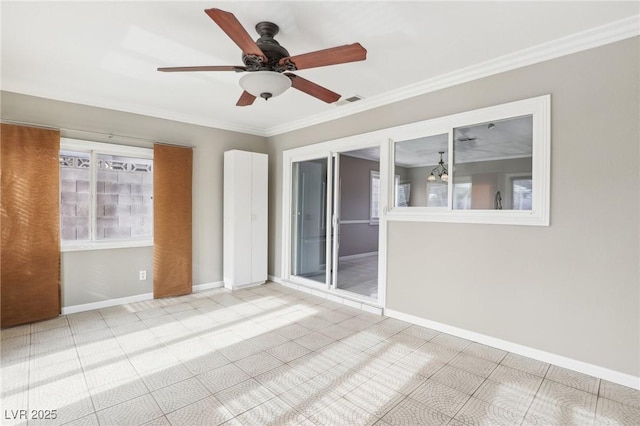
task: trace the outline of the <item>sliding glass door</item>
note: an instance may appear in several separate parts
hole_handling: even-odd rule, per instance
[[[377,300],[379,295],[378,288],[378,272],[380,177],[380,146],[366,148],[340,152],[326,152],[317,156],[307,156],[291,161],[290,212],[290,236],[289,273],[294,282],[338,293],[350,293],[349,297],[361,297]]]
[[[292,169],[292,225],[291,258],[292,275],[322,283],[326,283],[329,278],[328,269],[328,257],[329,252],[327,235],[328,223],[327,217],[328,177],[328,158],[323,158],[304,161],[294,162]]]
[[[332,287],[337,290],[372,299],[378,299],[379,238],[380,186],[380,147],[369,148],[347,151],[335,154],[334,165],[333,210],[334,214],[333,229],[333,266]]]

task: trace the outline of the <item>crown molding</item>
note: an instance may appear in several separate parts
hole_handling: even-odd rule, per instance
[[[444,74],[373,97],[351,104],[343,105],[334,110],[266,129],[265,136],[270,137],[337,119],[449,87],[541,62],[568,55],[619,41],[640,35],[640,15],[635,15],[630,17],[541,44],[484,62]]]
[[[265,137],[267,136],[265,129],[256,127],[233,124],[226,122],[214,120],[210,118],[177,113],[147,106],[115,102],[113,100],[105,98],[98,98],[91,96],[70,96],[65,92],[61,93],[56,90],[51,90],[22,84],[21,82],[8,80],[3,80],[1,89],[2,91],[37,97],[64,102],[80,104],[93,107],[100,108],[146,116],[153,118],[169,120],[211,128]]]

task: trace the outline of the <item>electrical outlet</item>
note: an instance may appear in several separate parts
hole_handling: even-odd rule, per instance
[[[139,280],[146,280],[147,278],[147,271],[145,270],[140,270],[139,273]]]

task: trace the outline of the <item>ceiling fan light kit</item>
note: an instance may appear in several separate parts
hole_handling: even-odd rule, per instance
[[[245,66],[202,66],[157,68],[163,72],[224,71],[247,72],[240,80],[240,85],[244,91],[236,104],[238,106],[247,106],[252,104],[258,96],[266,100],[284,93],[290,86],[327,103],[338,102],[340,95],[310,81],[289,72],[304,69],[345,63],[365,60],[367,51],[358,43],[326,49],[295,56],[290,56],[288,51],[273,38],[279,31],[279,26],[270,22],[259,22],[255,28],[260,36],[255,42],[233,14],[216,8],[204,10],[206,14],[231,38],[242,51],[242,60]]]
[[[239,83],[244,90],[255,97],[260,97],[266,100],[272,97],[275,97],[283,93],[289,88],[291,87],[291,81],[286,75],[271,71],[258,71],[249,73],[241,77]]]

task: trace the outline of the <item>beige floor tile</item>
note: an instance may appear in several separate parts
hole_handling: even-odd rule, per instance
[[[485,379],[482,377],[457,368],[450,365],[446,365],[433,375],[430,380],[436,381],[470,395],[474,393]]]
[[[346,394],[344,398],[379,418],[383,416],[392,408],[405,398],[405,395],[375,381],[369,380]]]
[[[351,402],[342,398],[335,400],[323,410],[310,416],[309,419],[315,424],[319,426],[331,426],[340,425],[361,426],[374,425],[380,418],[374,415]]]
[[[523,371],[527,373],[539,376],[544,377],[549,367],[549,364],[536,360],[512,353],[507,353],[501,362],[501,365],[505,365],[505,366]]]
[[[596,426],[609,425],[640,425],[640,408],[635,407],[617,402],[604,398],[599,398],[597,403],[596,418]]]
[[[533,393],[489,380],[486,380],[473,395],[476,398],[511,412],[517,415],[524,415],[530,406],[534,398],[535,394]]]
[[[149,392],[145,384],[140,378],[134,377],[117,381],[95,388],[89,390],[95,409],[100,410],[119,404],[126,401],[143,395]]]
[[[485,378],[489,376],[499,364],[462,352],[449,362],[450,365],[455,367]]]
[[[427,380],[427,378],[416,373],[403,365],[398,363],[390,366],[379,374],[372,377],[373,380],[397,392],[407,395],[414,391],[419,386]]]
[[[624,404],[632,406],[636,408],[640,408],[640,390],[634,389],[624,386],[609,382],[605,380],[601,380],[599,395],[605,398]]]
[[[264,386],[271,391],[274,395],[278,395],[289,390],[290,389],[303,383],[308,380],[308,378],[299,373],[293,368],[288,365],[284,365],[256,376],[255,379]]]
[[[503,358],[507,355],[506,351],[495,348],[475,342],[473,342],[462,351],[467,354],[482,358],[495,363],[500,363]]]
[[[101,425],[138,425],[162,416],[163,412],[151,395],[145,395],[127,401],[117,405],[97,412],[97,415]]]
[[[196,377],[153,391],[152,395],[164,413],[166,414],[210,396],[211,392],[204,387]]]
[[[600,379],[581,373],[553,365],[551,365],[547,372],[545,378],[589,393],[598,394]]]
[[[431,342],[457,350],[457,351],[461,351],[469,346],[472,342],[466,339],[458,337],[444,333],[440,333],[440,334],[432,339]]]
[[[488,378],[489,380],[503,384],[529,393],[533,393],[537,392],[543,380],[542,377],[527,373],[523,371],[502,365],[499,365],[491,374]]]
[[[316,352],[313,352],[289,362],[288,365],[295,369],[299,373],[308,378],[311,378],[323,373],[339,364],[334,361]]]
[[[290,426],[298,425],[307,420],[304,416],[280,399],[276,397],[269,400],[247,411],[236,418],[241,424],[249,426]]]
[[[187,379],[193,376],[193,375],[187,368],[182,365],[176,365],[176,366],[165,368],[161,368],[140,374],[140,376],[150,391],[153,391]]]
[[[518,425],[522,420],[522,416],[514,414],[504,409],[487,403],[478,399],[472,397],[455,416],[456,419],[470,425],[484,425],[509,426]]]
[[[266,350],[266,352],[277,358],[281,361],[285,363],[290,362],[307,354],[311,352],[309,349],[297,343],[291,341],[272,348]]]
[[[314,351],[318,349],[334,342],[335,340],[323,334],[316,332],[297,338],[294,342],[306,348],[311,351]]]
[[[440,334],[440,332],[424,327],[417,325],[412,325],[400,331],[403,334],[407,334],[416,337],[420,338],[426,341],[430,341],[431,340]]]
[[[260,353],[247,357],[235,362],[236,367],[237,366],[251,376],[255,376],[283,365],[281,361],[266,352],[260,352]]]
[[[170,413],[166,417],[173,426],[220,425],[234,417],[224,405],[218,401],[215,397],[211,396]]]
[[[64,424],[64,426],[100,426],[99,423],[98,419],[95,413],[93,413],[89,415],[72,421]]]
[[[451,418],[417,401],[407,397],[387,413],[382,419],[385,424],[392,425],[414,425],[435,426],[446,425],[451,419]]]
[[[216,393],[246,380],[251,377],[234,364],[229,364],[201,374],[197,376],[198,380],[208,389],[213,393]]]
[[[428,380],[408,396],[413,399],[426,406],[442,413],[448,416],[453,417],[466,402],[470,399],[469,395],[432,380]]]
[[[254,379],[249,379],[245,381],[219,392],[214,395],[234,416],[251,409],[276,396],[264,386]]]
[[[595,419],[596,403],[597,397],[593,394],[586,392],[551,381],[545,380],[537,393],[531,406],[525,417],[525,424],[551,424],[574,425],[592,425]]]
[[[331,386],[320,383],[314,380],[310,380],[278,396],[289,405],[308,418],[313,415],[325,409],[341,398],[341,396],[331,391]]]

